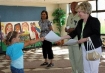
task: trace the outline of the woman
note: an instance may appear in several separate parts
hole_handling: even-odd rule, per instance
[[[101,45],[102,45],[100,37],[100,23],[98,19],[93,17],[90,15],[92,10],[91,4],[87,2],[85,2],[81,3],[81,4],[77,6],[76,10],[78,14],[81,19],[79,21],[77,26],[74,31],[69,34],[60,38],[64,39],[69,38],[74,38],[77,34],[78,38],[78,42],[80,46],[80,47],[82,50],[83,55],[83,59],[84,73],[98,73],[99,64],[100,60],[92,61],[88,61],[86,58],[87,44],[88,38],[90,37],[94,45],[96,51],[97,51],[100,55],[102,51],[101,49]],[[92,51],[92,49],[89,49],[89,51]]]
[[[48,68],[53,66],[54,65],[52,61],[54,57],[53,58],[52,44],[51,42],[44,40],[42,46],[43,58],[44,56],[45,62],[40,65],[42,66],[47,65]],[[39,21],[39,25],[41,29],[41,32],[40,37],[45,37],[49,32],[49,31],[53,30],[51,23],[48,19],[48,15],[47,11],[43,10],[41,13],[41,20]],[[50,60],[50,63],[48,63],[47,58]]]

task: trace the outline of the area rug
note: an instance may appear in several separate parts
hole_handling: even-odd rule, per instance
[[[71,69],[55,69],[53,70],[44,70],[32,71],[25,71],[25,73],[71,73]],[[100,67],[99,69],[99,73],[105,73],[105,67]]]
[[[46,70],[34,71],[27,71],[24,73],[71,73],[71,69],[57,69],[55,70]]]
[[[53,68],[60,68],[71,67],[70,62],[69,60],[58,60],[54,61],[54,65]],[[25,62],[24,65],[25,69],[27,69],[30,68],[28,69],[33,68],[43,68],[45,66],[40,66],[41,63],[43,63],[43,61],[34,61],[30,62]]]
[[[99,73],[105,73],[105,67],[99,67]]]

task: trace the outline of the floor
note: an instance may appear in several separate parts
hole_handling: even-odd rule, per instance
[[[48,73],[50,72],[46,72],[50,70],[51,73],[59,73],[59,71],[63,73],[69,73],[67,72],[71,73],[71,67],[70,62],[68,56],[68,51],[67,46],[59,47],[55,46],[57,47],[53,47],[54,57],[54,65],[55,63],[54,67],[53,67],[49,69],[46,68],[46,66],[42,67],[39,65],[44,62],[44,60],[42,56],[42,52],[41,48],[35,50],[35,49],[28,50],[24,51],[24,60],[25,66],[24,64],[25,68],[25,73]],[[10,69],[9,65],[10,61],[5,59],[5,55],[0,55],[0,73],[11,73],[10,70]],[[104,53],[103,51],[102,56],[100,63],[100,72],[98,73],[105,73],[105,51]],[[55,72],[53,71],[56,70]],[[42,71],[44,72],[39,72]]]

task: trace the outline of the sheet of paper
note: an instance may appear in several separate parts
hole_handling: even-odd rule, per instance
[[[77,44],[77,41],[79,40],[72,39],[68,40],[68,41],[63,44],[65,45],[73,45]]]
[[[62,38],[60,37],[55,33],[52,31],[51,31],[45,36],[45,40],[52,42],[56,42],[60,40]]]

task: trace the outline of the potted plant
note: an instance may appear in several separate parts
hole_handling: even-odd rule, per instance
[[[62,31],[62,26],[65,25],[66,13],[63,9],[59,8],[57,8],[52,14],[52,15],[54,18],[53,19],[53,23],[56,24],[56,25],[58,32],[55,33],[60,36],[61,36],[61,31],[62,33],[61,29]],[[64,40],[62,41],[61,42],[61,43],[65,41]],[[60,43],[59,42],[59,44],[60,44]]]
[[[62,26],[65,25],[66,12],[62,9],[61,8],[57,8],[52,14],[53,18],[54,16],[53,23],[56,24],[57,28],[58,31],[60,36],[61,36],[61,31],[62,33],[61,29],[62,31]]]

